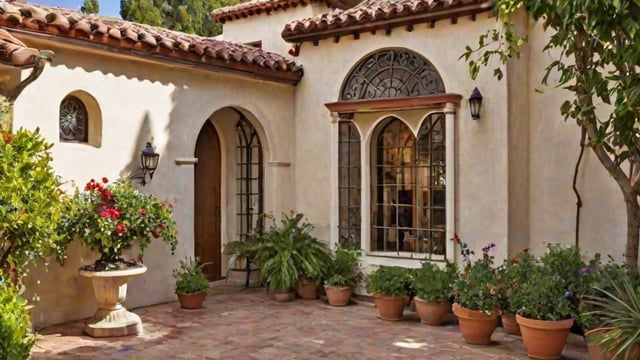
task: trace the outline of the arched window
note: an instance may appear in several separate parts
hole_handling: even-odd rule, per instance
[[[88,126],[89,117],[87,109],[84,103],[77,97],[70,95],[63,99],[60,106],[59,127],[59,135],[61,141],[72,142],[88,142],[89,129]]]
[[[445,117],[443,113],[436,113],[428,116],[423,122],[416,138],[406,124],[397,118],[389,117],[380,124],[371,148],[372,190],[371,242],[370,247],[372,252],[403,254],[411,257],[413,253],[445,255],[446,208],[445,193],[446,188],[445,177],[446,172],[445,151]]]
[[[251,234],[257,225],[259,215],[263,213],[263,160],[262,147],[258,134],[253,126],[244,115],[240,114],[240,120],[236,123],[237,149],[236,176],[237,206],[237,234],[238,240],[243,241]]]

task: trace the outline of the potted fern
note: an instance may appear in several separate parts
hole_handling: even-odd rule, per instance
[[[282,301],[292,300],[295,296],[294,289],[302,283],[307,283],[311,291],[308,295],[303,291],[298,291],[303,298],[317,298],[317,282],[325,276],[327,267],[330,260],[330,251],[326,244],[311,235],[312,225],[303,221],[303,214],[289,215],[284,213],[279,226],[272,215],[264,215],[271,220],[271,225],[257,234],[254,247],[255,261],[261,270],[264,282],[268,284],[269,289],[274,291],[276,299]]]
[[[181,307],[185,309],[197,309],[201,308],[210,287],[209,282],[202,269],[204,265],[191,258],[187,258],[179,261],[179,268],[173,270],[172,274],[175,280],[175,293],[177,294]]]

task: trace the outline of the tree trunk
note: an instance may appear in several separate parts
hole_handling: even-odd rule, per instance
[[[627,238],[625,256],[627,265],[633,270],[638,269],[638,256],[640,241],[640,206],[638,202],[638,194],[634,192],[629,198],[625,197],[627,217]]]

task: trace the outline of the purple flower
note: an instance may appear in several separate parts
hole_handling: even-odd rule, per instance
[[[583,268],[580,270],[580,274],[584,276],[584,275],[588,275],[589,274],[593,271],[592,269],[587,267],[588,268]]]
[[[570,291],[566,291],[564,295],[565,297],[569,298],[573,296],[573,293]]]

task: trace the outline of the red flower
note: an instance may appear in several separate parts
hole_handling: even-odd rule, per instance
[[[111,220],[117,220],[120,216],[120,211],[116,209],[111,209]]]
[[[109,190],[103,190],[101,187],[100,192],[101,190],[101,195],[103,199],[108,200],[112,199],[113,195]]]
[[[522,250],[523,253],[527,253],[529,250],[529,248],[526,248]]]
[[[171,203],[169,203],[168,206],[171,210],[173,208],[173,204]]]
[[[124,222],[119,222],[116,227],[116,232],[118,235],[122,235],[126,230],[127,229],[126,224],[122,223]]]
[[[151,232],[151,234],[152,234],[154,238],[158,238],[160,235],[158,230],[157,229],[153,229]]]
[[[165,222],[162,222],[160,225],[161,228],[164,229],[168,226],[167,225]]]
[[[147,214],[146,210],[142,208],[139,210],[139,214],[144,216],[145,215]]]
[[[105,209],[100,212],[100,217],[103,218],[109,218],[111,214],[110,211],[110,209]]]
[[[12,134],[8,133],[4,135],[4,139],[6,143],[11,143],[13,139]]]
[[[106,184],[107,182],[108,184],[108,179],[105,177],[103,177],[102,180],[102,182]]]
[[[516,258],[514,258],[513,260],[512,258],[512,263],[514,264],[518,264],[520,263],[520,259]]]

